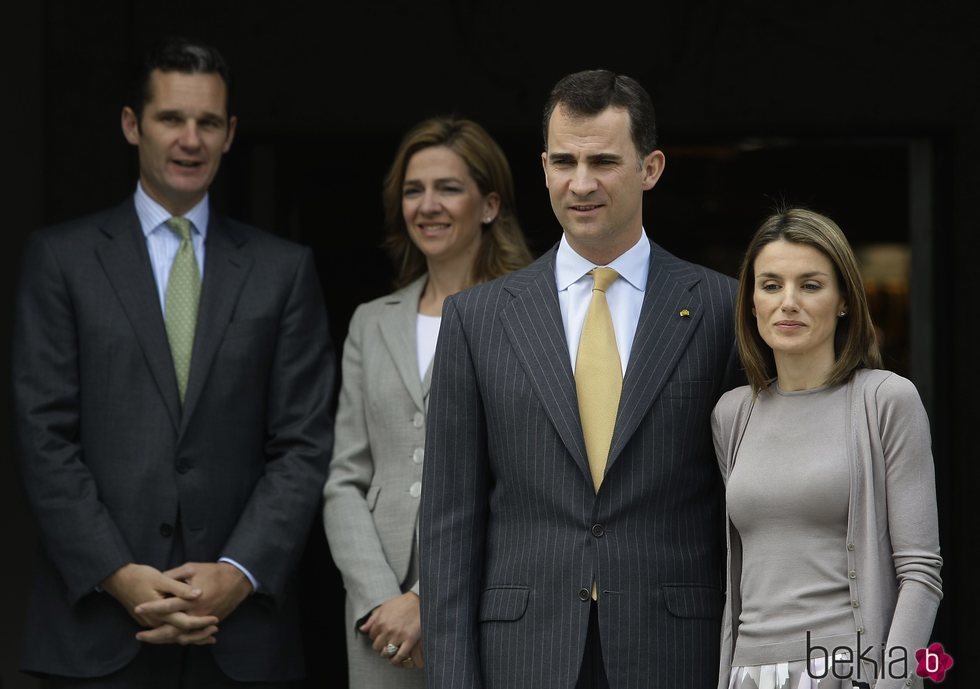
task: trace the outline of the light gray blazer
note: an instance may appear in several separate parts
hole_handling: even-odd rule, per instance
[[[885,643],[885,667],[896,656],[887,649],[906,648],[909,676],[899,679],[889,677],[870,684],[877,689],[903,689],[922,686],[922,680],[915,676],[915,650],[927,645],[942,594],[935,481],[928,418],[912,381],[885,370],[860,369],[847,384],[847,438],[854,439],[848,450],[850,465],[850,498],[847,523],[847,559],[855,630],[862,633],[861,647],[873,646],[873,660],[880,661],[880,643]],[[722,395],[712,415],[713,436],[721,472],[726,481],[755,403],[748,385]],[[727,688],[740,614],[741,547],[734,528],[729,521],[729,581],[722,633],[719,688]],[[862,667],[862,682],[885,673],[867,665]]]
[[[402,593],[415,548],[415,533],[420,501],[428,378],[421,382],[418,367],[416,332],[418,301],[428,277],[424,275],[401,290],[358,306],[352,316],[342,358],[342,384],[335,427],[334,453],[324,491],[323,520],[332,558],[340,571],[348,596],[348,630],[379,604]],[[417,592],[418,582],[406,582]]]

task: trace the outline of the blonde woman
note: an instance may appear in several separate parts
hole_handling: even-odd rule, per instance
[[[343,354],[342,385],[336,422],[334,454],[324,492],[324,524],[332,556],[346,587],[346,630],[350,687],[356,689],[424,688],[419,605],[417,522],[425,444],[425,419],[432,362],[444,299],[455,292],[502,275],[532,260],[516,216],[511,172],[503,152],[482,126],[471,120],[454,117],[438,117],[420,122],[404,136],[385,181],[383,195],[387,227],[386,243],[397,270],[397,292],[358,306],[352,318]]]

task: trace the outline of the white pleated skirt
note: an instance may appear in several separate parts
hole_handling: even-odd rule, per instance
[[[858,687],[868,687],[868,684],[852,682],[850,678],[842,679],[838,676],[848,674],[848,670],[843,668],[835,675],[832,668],[828,671],[825,658],[810,659],[809,664],[803,660],[753,666],[733,666],[730,678],[729,689],[854,689]]]

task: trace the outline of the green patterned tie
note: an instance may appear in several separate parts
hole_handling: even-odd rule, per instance
[[[192,229],[190,221],[182,217],[173,217],[166,222],[167,226],[179,237],[181,241],[170,270],[166,293],[166,327],[177,379],[180,397],[183,403],[188,381],[201,286],[201,278],[191,238]]]

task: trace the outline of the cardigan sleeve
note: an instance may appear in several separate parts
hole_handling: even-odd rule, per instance
[[[887,637],[886,648],[905,648],[910,660],[910,670],[915,668],[914,651],[927,646],[942,593],[941,566],[935,481],[929,421],[914,384],[901,376],[891,375],[875,390],[881,445],[885,467],[885,484],[888,526],[898,587],[898,599]],[[882,679],[876,688],[904,687],[904,680]]]
[[[729,468],[737,437],[740,434],[745,421],[745,409],[752,394],[746,385],[724,393],[712,411],[711,420],[712,436],[717,460],[723,481],[727,485]],[[733,613],[732,607],[738,583],[733,581],[732,538],[737,536],[732,533],[726,510],[725,515],[726,541],[728,552],[726,574],[726,595],[720,633],[719,689],[727,689],[731,670],[734,642]],[[735,566],[736,576],[739,567]]]
[[[723,480],[727,484],[731,455],[734,450],[735,440],[741,431],[744,424],[744,407],[751,394],[749,386],[742,386],[726,392],[720,397],[711,414],[711,424],[713,443],[720,472]]]

